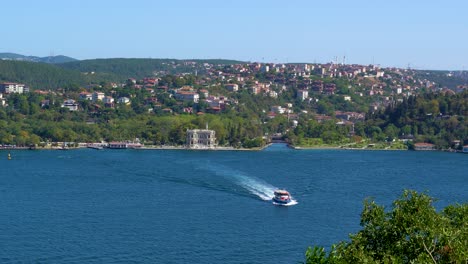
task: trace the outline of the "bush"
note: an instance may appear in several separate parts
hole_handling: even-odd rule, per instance
[[[361,225],[363,229],[356,234],[350,236],[351,241],[338,243],[332,247],[331,251],[327,254],[324,248],[316,246],[307,250],[305,263],[441,263],[466,263],[468,256],[468,204],[450,205],[441,212],[437,212],[432,204],[433,200],[428,195],[406,190],[400,198],[393,202],[393,209],[389,212],[385,212],[384,207],[377,205],[374,201],[366,200],[361,215]]]

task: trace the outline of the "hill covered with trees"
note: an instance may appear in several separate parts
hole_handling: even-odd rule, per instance
[[[117,82],[125,79],[126,78],[112,73],[107,73],[85,74],[75,70],[63,68],[58,66],[59,64],[40,63],[27,61],[5,60],[0,60],[0,82],[12,82],[23,83],[32,89],[55,90],[71,85],[80,86],[86,86],[92,84],[97,84],[103,82]]]
[[[6,60],[0,60],[0,81],[9,82],[16,82],[25,84],[33,89],[56,89],[56,88],[71,84],[84,85],[88,83],[87,77],[76,71],[64,69],[52,64],[39,63],[33,62]]]
[[[41,57],[33,56],[27,56],[19,54],[13,53],[0,53],[0,59],[3,60],[9,60],[28,61],[33,62],[50,63],[52,64],[69,62],[74,61],[76,61],[76,59],[67,56],[61,55]]]
[[[145,77],[156,76],[161,76],[167,74],[171,74],[188,73],[193,74],[197,72],[201,74],[205,73],[206,68],[201,66],[205,63],[214,64],[229,64],[242,63],[238,61],[228,60],[186,60],[164,59],[151,59],[129,58],[115,58],[113,59],[100,59],[76,61],[60,64],[58,65],[65,69],[73,70],[85,73],[99,73],[112,74],[120,77],[121,82],[122,81],[129,78],[134,78],[141,79]]]

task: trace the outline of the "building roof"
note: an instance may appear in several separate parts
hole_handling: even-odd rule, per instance
[[[418,146],[434,146],[434,144],[428,143],[416,143],[413,145]]]

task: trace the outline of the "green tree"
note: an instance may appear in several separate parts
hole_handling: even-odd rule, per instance
[[[374,201],[366,200],[361,215],[361,225],[363,229],[356,234],[350,235],[351,241],[337,243],[327,255],[323,247],[309,248],[306,253],[306,263],[466,263],[468,256],[468,204],[450,205],[438,213],[432,204],[433,200],[429,195],[406,190],[400,198],[393,202],[393,209],[387,213],[383,206],[377,205]]]

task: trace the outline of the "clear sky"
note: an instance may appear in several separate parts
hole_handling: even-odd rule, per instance
[[[329,62],[338,56],[340,63],[346,55],[346,63],[368,64],[373,63],[385,66],[408,67],[423,69],[442,69],[457,70],[468,69],[468,0],[353,0],[318,1],[314,0],[235,0],[229,1],[195,0],[191,1],[175,0],[161,1],[155,0],[27,0],[2,0],[1,7],[2,12],[0,52],[11,52],[34,56],[65,55],[80,59],[128,57],[149,58],[204,59],[224,58],[251,61],[286,62]]]

